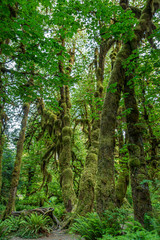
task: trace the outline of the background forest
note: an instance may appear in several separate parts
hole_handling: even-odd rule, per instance
[[[160,175],[160,80],[160,53],[160,37],[159,16],[160,0],[39,0],[0,0],[0,7],[0,165],[0,239],[6,239],[14,234],[26,238],[49,234],[53,229],[53,222],[55,227],[68,228],[88,240],[101,239],[105,240],[116,239],[127,239],[142,240],[149,239],[158,240],[160,236],[160,201],[159,197]],[[31,213],[33,209],[49,211],[43,215]]]

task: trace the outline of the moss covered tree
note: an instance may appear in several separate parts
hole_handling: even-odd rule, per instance
[[[30,104],[28,103],[24,103],[23,106],[23,113],[21,125],[21,128],[18,141],[17,144],[17,150],[16,157],[14,165],[14,167],[12,175],[10,190],[8,202],[6,209],[4,213],[3,218],[6,218],[9,214],[10,216],[11,212],[15,209],[15,202],[17,190],[18,185],[20,176],[21,164],[23,151],[23,147],[25,138],[25,133],[27,124],[27,120],[29,112]]]
[[[109,83],[103,107],[101,119],[100,134],[100,141],[98,163],[98,171],[97,194],[97,211],[102,214],[105,210],[110,208],[114,206],[115,200],[115,191],[114,168],[114,155],[115,137],[116,118],[120,100],[122,88],[124,84],[125,76],[125,70],[123,67],[123,62],[131,55],[133,50],[137,49],[145,33],[150,25],[154,12],[159,8],[160,1],[152,1],[147,1],[138,23],[134,31],[134,35],[133,39],[124,43],[123,44],[117,56],[116,60],[114,64]],[[127,9],[128,1],[122,1],[119,3],[123,4],[123,9]],[[114,93],[110,90],[114,87],[115,90]],[[143,218],[144,212],[141,217]],[[151,209],[151,206],[147,207]]]
[[[96,47],[95,52],[95,57],[94,61],[96,77],[96,90],[94,94],[94,96],[96,100],[96,107],[95,105],[96,111],[96,116],[93,120],[91,131],[91,135],[90,133],[91,139],[90,146],[88,150],[88,155],[87,153],[84,169],[81,176],[79,191],[78,202],[78,203],[76,211],[77,214],[84,215],[88,212],[91,212],[93,209],[95,197],[95,190],[97,167],[98,148],[99,144],[99,133],[100,121],[101,103],[103,100],[103,84],[104,76],[105,58],[107,53],[113,45],[114,41],[113,39],[105,40],[102,38],[99,51]]]

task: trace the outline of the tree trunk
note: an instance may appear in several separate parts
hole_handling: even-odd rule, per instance
[[[125,100],[125,105],[126,109],[131,109],[129,114],[128,112],[126,117],[127,121],[128,134],[129,140],[128,151],[129,149],[129,163],[130,173],[132,192],[133,205],[134,209],[134,214],[135,220],[139,221],[143,226],[144,224],[144,218],[145,214],[149,213],[153,210],[152,209],[149,190],[148,183],[143,181],[147,179],[146,163],[145,160],[144,150],[141,130],[138,124],[139,122],[139,113],[135,97],[134,86],[132,85],[134,84],[130,85],[127,83],[131,80],[130,79],[126,77],[125,88],[124,86]]]
[[[99,144],[98,166],[97,181],[97,210],[99,214],[102,214],[106,209],[111,208],[115,205],[115,190],[114,167],[114,155],[115,139],[114,134],[115,136],[116,118],[120,99],[124,76],[124,70],[122,66],[122,62],[131,54],[131,52],[129,44],[124,44],[118,54],[116,60],[114,64],[109,83],[106,95],[104,102],[101,118]],[[115,92],[112,92],[113,88]]]
[[[71,150],[71,136],[72,132],[70,124],[70,110],[71,106],[69,92],[69,87],[67,86],[63,86],[63,92],[61,88],[61,99],[62,101],[61,106],[63,110],[62,119],[63,123],[62,134],[62,150],[60,154],[59,163],[60,174],[61,180],[62,194],[65,207],[68,213],[74,210],[77,203],[77,200],[73,184],[73,173],[70,164],[72,159]]]
[[[19,139],[17,143],[17,150],[15,162],[13,171],[12,176],[11,185],[8,202],[6,209],[4,213],[3,218],[4,219],[9,215],[11,214],[15,207],[15,202],[17,190],[18,185],[20,176],[21,165],[23,149],[24,142],[25,138],[25,134],[27,122],[29,112],[30,104],[28,103],[24,103],[23,106],[23,116],[21,124],[21,128],[19,136]]]
[[[122,153],[121,151],[125,143],[126,143],[126,138],[124,141],[122,126],[121,127],[121,123],[118,119],[117,122],[118,122],[119,138],[118,137],[119,144],[119,159],[120,157],[119,163],[120,169],[121,171],[118,178],[116,186],[116,203],[117,207],[121,207],[123,203],[123,201],[126,195],[127,189],[129,182],[129,175],[128,160],[126,156],[127,153],[123,151]],[[122,110],[120,107],[118,113],[121,114]],[[126,123],[126,118],[125,121]]]
[[[84,170],[83,170],[80,182],[78,201],[77,209],[76,210],[76,214],[83,215],[84,215],[88,212],[91,212],[93,209],[95,197],[95,189],[96,181],[97,165],[98,155],[99,135],[100,119],[101,105],[101,101],[103,101],[103,86],[104,72],[105,58],[107,53],[115,41],[111,39],[107,40],[102,40],[102,42],[100,46],[99,59],[99,65],[97,62],[98,49],[95,50],[95,69],[96,73],[97,87],[94,95],[97,100],[96,110],[97,114],[96,118],[98,118],[99,119],[94,119],[93,125],[91,131],[91,145],[89,148],[85,163]]]

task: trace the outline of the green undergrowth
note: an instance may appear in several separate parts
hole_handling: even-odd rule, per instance
[[[2,222],[1,220],[0,225],[0,240],[5,240],[9,238],[11,236],[16,236],[24,238],[37,238],[42,236],[47,235],[52,231],[52,225],[53,223],[50,218],[42,215],[39,215],[35,213],[36,214],[31,214],[28,216],[23,216],[15,217],[11,216],[4,221]]]
[[[145,219],[146,225],[147,230],[143,228],[139,222],[134,221],[133,216],[128,210],[120,209],[115,209],[112,211],[106,211],[102,218],[96,212],[92,213],[88,213],[85,217],[81,216],[76,219],[75,220],[70,229],[70,232],[79,234],[82,237],[87,240],[95,240],[99,239],[108,240],[160,240],[160,229],[159,220],[155,218],[151,218],[147,216]]]

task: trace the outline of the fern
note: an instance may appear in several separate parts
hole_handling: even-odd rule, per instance
[[[96,213],[88,213],[86,216],[86,217],[81,216],[74,221],[76,222],[72,225],[71,230],[71,232],[77,233],[79,234],[87,240],[95,240],[101,237],[105,232],[105,226],[103,222],[100,218],[98,214]]]
[[[3,223],[0,219],[0,240],[8,239],[7,238],[8,233],[5,227],[4,222]],[[4,239],[4,237],[5,237],[5,238]]]
[[[24,221],[20,216],[18,217],[11,216],[7,218],[4,222],[4,226],[5,226],[8,233],[12,232],[16,232],[24,222]]]
[[[31,237],[35,237],[50,233],[52,229],[51,230],[50,222],[50,218],[48,217],[44,217],[43,215],[39,215],[35,213],[36,214],[31,214],[30,216],[26,216],[24,219],[24,221],[18,233],[18,236],[26,238]]]

